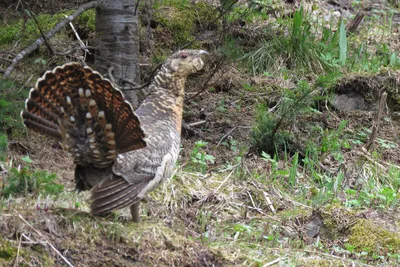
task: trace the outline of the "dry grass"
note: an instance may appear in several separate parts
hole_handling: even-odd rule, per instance
[[[140,266],[227,266],[245,265],[250,266],[263,266],[275,262],[308,266],[370,266],[350,258],[328,254],[314,248],[316,244],[314,239],[307,239],[303,229],[313,220],[312,208],[298,202],[286,194],[274,184],[266,187],[267,182],[252,177],[240,178],[236,175],[240,165],[230,170],[220,173],[211,173],[206,175],[186,172],[178,169],[173,178],[167,181],[158,189],[152,193],[147,203],[142,204],[142,213],[143,223],[135,224],[128,221],[128,210],[117,211],[106,218],[94,217],[88,214],[87,193],[79,194],[68,192],[50,198],[47,202],[50,208],[47,212],[36,209],[38,199],[28,197],[9,200],[1,215],[0,231],[2,238],[0,251],[8,250],[11,256],[8,260],[0,259],[0,262],[12,264],[17,260],[19,264],[36,265],[65,265],[66,261],[54,251],[58,250],[73,266],[124,266],[133,264]],[[337,219],[339,215],[331,210],[325,210],[325,217],[334,214]],[[327,244],[331,241],[322,237],[320,242]],[[271,205],[279,211],[275,213],[271,213]],[[45,203],[38,203],[42,208]]]

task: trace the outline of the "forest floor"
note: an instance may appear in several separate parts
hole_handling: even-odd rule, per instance
[[[195,46],[213,51],[204,74],[188,79],[183,121],[189,126],[183,129],[182,150],[173,176],[149,195],[149,199],[141,204],[141,223],[131,223],[128,209],[116,211],[104,219],[89,214],[89,192],[75,193],[74,188],[74,164],[56,142],[23,129],[18,114],[29,91],[43,71],[74,59],[83,59],[83,54],[50,57],[44,47],[21,63],[11,80],[0,82],[0,133],[0,266],[321,266],[400,266],[400,148],[399,139],[400,127],[399,110],[400,68],[399,7],[384,1],[306,1],[303,7],[312,14],[300,27],[306,39],[321,39],[330,34],[321,60],[329,58],[328,71],[310,63],[300,66],[302,49],[289,56],[300,58],[295,64],[278,57],[267,29],[278,36],[287,34],[299,8],[293,1],[265,1],[265,5],[254,9],[238,8],[231,18],[230,40],[220,45],[220,25],[195,34],[193,28],[186,29],[177,18],[185,18],[191,2],[178,1],[161,1],[156,7],[152,38],[142,36],[143,43],[150,41],[153,53],[142,49],[144,69],[143,76],[147,77],[156,63],[172,52],[182,38],[199,37]],[[0,56],[6,57],[4,50],[17,52],[32,41],[36,25],[23,22],[25,33],[0,45]],[[274,61],[260,72],[260,63],[249,60],[243,64],[243,57],[253,52],[264,37]],[[10,34],[20,18],[10,17],[10,10],[17,7],[0,3],[3,22],[0,26],[0,40],[6,36],[2,30]],[[67,29],[50,40],[58,52],[76,46],[73,32]],[[93,13],[88,13],[75,23],[84,41],[93,42]],[[36,0],[37,4],[30,7],[44,21],[52,20],[57,16],[41,17],[42,13],[55,14],[76,6],[62,2],[56,9],[46,9],[45,1]],[[357,14],[365,14],[364,20],[346,41],[340,35],[340,13],[349,26]],[[271,132],[277,124],[275,139],[284,140],[271,150],[261,133]],[[333,60],[342,50],[345,41],[348,52],[347,63]],[[311,33],[307,32],[307,25],[322,26]],[[207,17],[199,7],[196,19]],[[383,92],[387,92],[387,99],[379,109]],[[162,20],[163,15],[175,23],[171,25]],[[339,40],[336,46],[328,47],[335,38]],[[237,57],[232,55],[240,50],[244,53]],[[214,71],[221,57],[223,63]],[[378,135],[373,136],[374,125]]]

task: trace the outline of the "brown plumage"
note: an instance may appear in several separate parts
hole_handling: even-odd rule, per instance
[[[129,103],[125,101],[122,93],[98,73],[77,63],[69,63],[48,72],[37,82],[36,87],[32,89],[26,103],[26,108],[21,114],[24,124],[29,128],[39,133],[57,139],[65,150],[74,157],[76,189],[81,190],[91,189],[91,213],[96,214],[104,214],[130,205],[134,222],[139,220],[138,211],[139,201],[164,180],[170,177],[177,158],[179,149],[185,81],[188,75],[201,69],[204,64],[200,56],[206,52],[202,50],[181,50],[167,59],[149,87],[150,93],[142,105],[134,112]]]

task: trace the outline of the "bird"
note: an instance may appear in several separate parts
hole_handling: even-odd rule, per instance
[[[67,63],[45,73],[31,90],[21,113],[23,124],[29,129],[46,136],[56,139],[64,150],[73,158],[75,166],[75,183],[77,191],[91,190],[91,214],[103,216],[121,208],[130,207],[133,222],[140,222],[139,203],[155,188],[171,176],[178,157],[180,144],[185,83],[188,76],[201,70],[204,66],[203,55],[208,54],[205,50],[187,50],[177,51],[165,61],[149,86],[147,96],[141,105],[134,110],[121,91],[97,72],[88,67],[76,62]]]

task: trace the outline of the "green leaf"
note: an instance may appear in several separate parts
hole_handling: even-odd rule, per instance
[[[195,145],[198,149],[199,148],[205,147],[208,143],[204,141],[200,141],[202,140],[198,141],[195,143]]]
[[[298,152],[296,152],[293,159],[292,164],[293,164],[290,170],[289,179],[289,181],[292,186],[295,185],[296,181],[297,168],[298,164]]]
[[[340,25],[339,35],[339,60],[343,67],[345,65],[347,56],[347,46],[346,31],[343,20],[342,18]]]
[[[23,161],[28,163],[32,163],[33,162],[30,158],[29,156],[26,156],[21,158],[22,160]]]
[[[391,57],[390,58],[390,64],[393,68],[396,64],[397,60],[397,53],[392,53]]]

